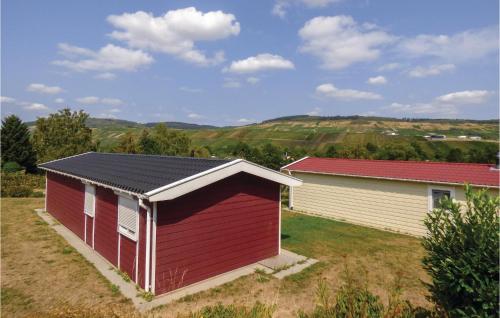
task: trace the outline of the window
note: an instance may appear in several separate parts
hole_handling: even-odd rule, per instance
[[[135,241],[137,240],[138,218],[138,205],[137,201],[123,196],[119,196],[118,205],[118,231],[122,234]]]
[[[95,213],[95,186],[86,184],[85,187],[84,209],[84,213],[92,217],[94,217]]]
[[[448,199],[450,198],[453,199],[455,195],[454,190],[453,188],[449,188],[432,186],[433,187],[429,187],[429,210],[432,210],[440,207],[440,204],[441,200]]]

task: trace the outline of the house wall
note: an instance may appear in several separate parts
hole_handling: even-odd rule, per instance
[[[303,180],[303,185],[293,189],[293,210],[305,212],[357,224],[419,236],[425,235],[426,231],[423,221],[427,215],[429,207],[428,194],[428,184],[422,183],[338,176],[293,172],[292,175]],[[433,185],[437,187],[446,187],[455,190],[455,200],[463,203],[465,199],[465,194],[462,186]],[[491,193],[498,195],[498,190]]]
[[[156,269],[155,294],[161,294],[258,261],[279,254],[279,184],[244,173],[240,173],[190,193],[174,200],[158,202],[156,237]]]
[[[84,194],[85,188],[83,183],[78,180],[51,173],[47,173],[47,210],[62,224],[83,240],[84,239],[85,219],[83,209],[84,211]]]
[[[85,230],[86,231],[85,240],[88,245],[92,247],[93,245],[93,218],[87,215],[85,215],[85,221],[86,225]]]
[[[96,187],[96,205],[95,218],[96,216],[94,239],[95,239],[94,248],[98,252],[111,263],[117,267],[118,255],[117,208],[117,203],[118,197],[112,190],[100,187]]]
[[[140,209],[139,222],[139,241],[135,242],[118,233],[118,195],[109,189],[96,186],[95,220],[84,214],[84,200],[85,186],[80,180],[53,173],[47,171],[47,211],[66,227],[85,241],[85,228],[87,236],[86,243],[92,248],[92,236],[94,240],[93,248],[112,264],[128,274],[130,278],[144,289],[145,265],[145,217],[146,213],[145,209]],[[94,234],[92,235],[93,226],[95,226]],[[136,268],[138,269],[136,280]],[[136,248],[139,243],[139,249]]]

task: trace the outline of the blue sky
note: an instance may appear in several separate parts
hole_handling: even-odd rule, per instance
[[[498,118],[499,58],[498,1],[437,1],[299,0],[246,1],[46,1],[2,0],[2,45],[1,76],[2,116],[15,113],[25,120],[32,120],[66,106],[87,111],[93,116],[126,119],[142,122],[163,121],[179,121],[220,125],[240,125],[280,116],[299,114],[324,115],[372,115],[398,117],[455,118],[489,119]]]

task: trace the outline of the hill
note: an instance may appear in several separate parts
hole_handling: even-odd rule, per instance
[[[437,119],[404,119],[377,117],[345,116],[322,117],[317,116],[298,115],[271,119],[255,124],[237,127],[219,127],[178,122],[164,122],[168,127],[181,130],[191,137],[194,145],[210,147],[212,153],[219,155],[227,154],[231,147],[242,141],[252,146],[260,146],[269,143],[288,149],[300,149],[309,153],[325,151],[329,146],[334,145],[340,147],[354,147],[371,143],[378,146],[382,146],[386,144],[410,144],[416,141],[425,152],[432,153],[438,151],[446,152],[453,148],[458,148],[466,152],[473,147],[481,147],[484,143],[498,142],[499,127],[497,120],[459,120]],[[149,123],[143,124],[126,120],[90,118],[87,123],[93,130],[95,140],[100,140],[100,151],[110,151],[115,147],[120,137],[127,132],[138,134],[144,129],[153,126],[158,123]],[[445,134],[448,138],[444,141],[429,141],[422,136],[431,134]],[[458,136],[480,136],[482,141],[472,141],[468,139],[459,139]]]

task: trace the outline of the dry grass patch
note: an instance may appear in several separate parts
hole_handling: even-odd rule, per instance
[[[65,305],[72,306],[88,306],[104,308],[112,304],[120,304],[120,308],[126,311],[133,308],[129,301],[120,294],[113,290],[112,285],[88,262],[65,242],[48,224],[40,219],[33,210],[44,205],[43,199],[37,198],[2,198],[1,229],[2,244],[1,248],[2,266],[1,280],[2,296],[2,314],[6,316],[24,316],[38,312],[48,311],[52,308]]]
[[[282,247],[321,261],[299,273],[280,280],[261,272],[257,272],[221,286],[190,296],[140,315],[129,301],[89,263],[71,247],[49,226],[39,218],[32,210],[43,206],[43,199],[35,198],[11,199],[3,198],[1,219],[2,229],[2,312],[5,316],[54,317],[175,317],[198,311],[209,305],[214,306],[220,304],[251,308],[258,302],[275,309],[274,317],[296,317],[299,310],[312,311],[316,302],[316,289],[319,279],[325,278],[331,285],[334,293],[342,283],[342,271],[347,267],[366,283],[370,291],[386,302],[396,283],[402,289],[402,298],[409,300],[416,306],[430,306],[425,299],[425,289],[420,280],[427,280],[420,263],[423,252],[419,240],[415,238],[325,219],[288,212],[283,212]]]

